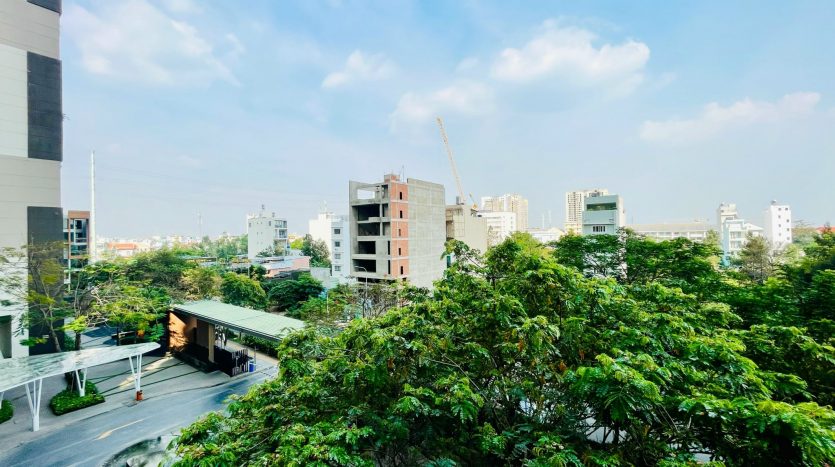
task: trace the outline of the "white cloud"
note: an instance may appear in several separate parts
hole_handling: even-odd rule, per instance
[[[366,54],[359,50],[354,50],[347,59],[343,70],[327,75],[321,84],[323,88],[333,88],[359,81],[377,81],[386,79],[392,76],[396,69],[395,65],[382,54]]]
[[[218,35],[232,52],[221,56],[197,28],[187,22],[172,19],[159,9],[145,0],[129,0],[121,2],[105,2],[95,11],[86,9],[76,4],[69,5],[64,12],[63,26],[68,36],[80,49],[82,65],[91,73],[120,79],[157,85],[179,85],[206,84],[218,79],[237,85],[237,80],[225,62],[232,59],[243,50],[242,45],[232,36]]]
[[[514,82],[526,82],[553,77],[578,86],[599,85],[615,85],[621,91],[628,92],[643,81],[643,70],[650,56],[650,49],[645,43],[629,40],[620,44],[605,44],[595,47],[594,43],[597,38],[595,34],[587,30],[575,27],[559,27],[553,20],[544,22],[542,33],[520,48],[507,48],[502,51],[492,66],[492,76],[497,79]]]
[[[391,115],[391,129],[395,131],[409,125],[421,125],[434,122],[435,117],[441,114],[455,114],[471,116],[487,114],[493,112],[494,102],[493,90],[488,86],[481,83],[469,81],[461,81],[447,87],[428,93],[420,93],[408,92],[401,97],[395,110]]]
[[[753,101],[749,99],[738,101],[726,107],[714,102],[706,105],[700,116],[690,119],[676,119],[664,121],[645,121],[641,127],[640,136],[643,140],[653,142],[686,142],[705,139],[731,128],[766,122],[777,122],[810,114],[819,102],[821,95],[813,92],[799,92],[786,95],[776,102]]]

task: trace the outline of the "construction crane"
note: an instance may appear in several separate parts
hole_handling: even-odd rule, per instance
[[[466,204],[465,195],[457,169],[452,152],[450,148],[446,132],[441,117],[437,117],[437,123],[439,127],[441,135],[448,157],[452,170],[453,175],[455,180],[458,193],[458,197],[455,204]]]

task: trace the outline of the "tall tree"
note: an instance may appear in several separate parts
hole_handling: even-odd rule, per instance
[[[310,257],[311,266],[318,267],[330,267],[331,263],[329,257],[329,249],[325,242],[321,240],[314,240],[310,234],[304,236],[301,250],[303,255]]]
[[[234,305],[262,310],[266,307],[267,299],[266,294],[258,281],[250,278],[246,275],[229,272],[222,276],[220,287],[220,292],[224,302]]]
[[[752,280],[761,283],[773,274],[775,270],[775,261],[773,252],[767,240],[761,236],[753,236],[749,234],[745,245],[736,258],[732,258],[732,264],[738,267],[740,272]]]
[[[64,267],[61,261],[63,249],[61,242],[31,245],[20,248],[3,248],[0,252],[0,294],[8,298],[0,299],[0,305],[19,308],[20,312],[19,328],[15,331],[19,336],[29,329],[43,329],[49,337],[45,342],[42,337],[31,336],[22,342],[27,345],[34,345],[48,342],[54,352],[61,352],[64,340],[61,325],[63,319],[72,316],[72,311],[64,301],[65,286],[64,281]]]

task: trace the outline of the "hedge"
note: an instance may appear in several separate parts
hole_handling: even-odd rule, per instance
[[[61,415],[84,408],[104,402],[105,398],[99,393],[97,388],[93,383],[88,381],[85,387],[85,397],[79,397],[77,389],[66,389],[54,396],[50,402],[50,407],[55,415]]]
[[[4,399],[2,402],[2,405],[0,405],[0,424],[12,418],[14,411],[13,406],[9,400]]]

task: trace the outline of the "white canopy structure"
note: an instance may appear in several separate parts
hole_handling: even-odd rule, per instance
[[[141,391],[141,360],[143,354],[159,348],[158,343],[142,343],[130,345],[110,347],[101,347],[65,352],[13,358],[0,360],[0,403],[2,403],[4,392],[24,384],[32,419],[32,431],[38,431],[42,383],[44,378],[61,375],[71,372],[75,373],[78,382],[80,396],[84,396],[87,368],[128,358],[130,364],[136,391]]]

